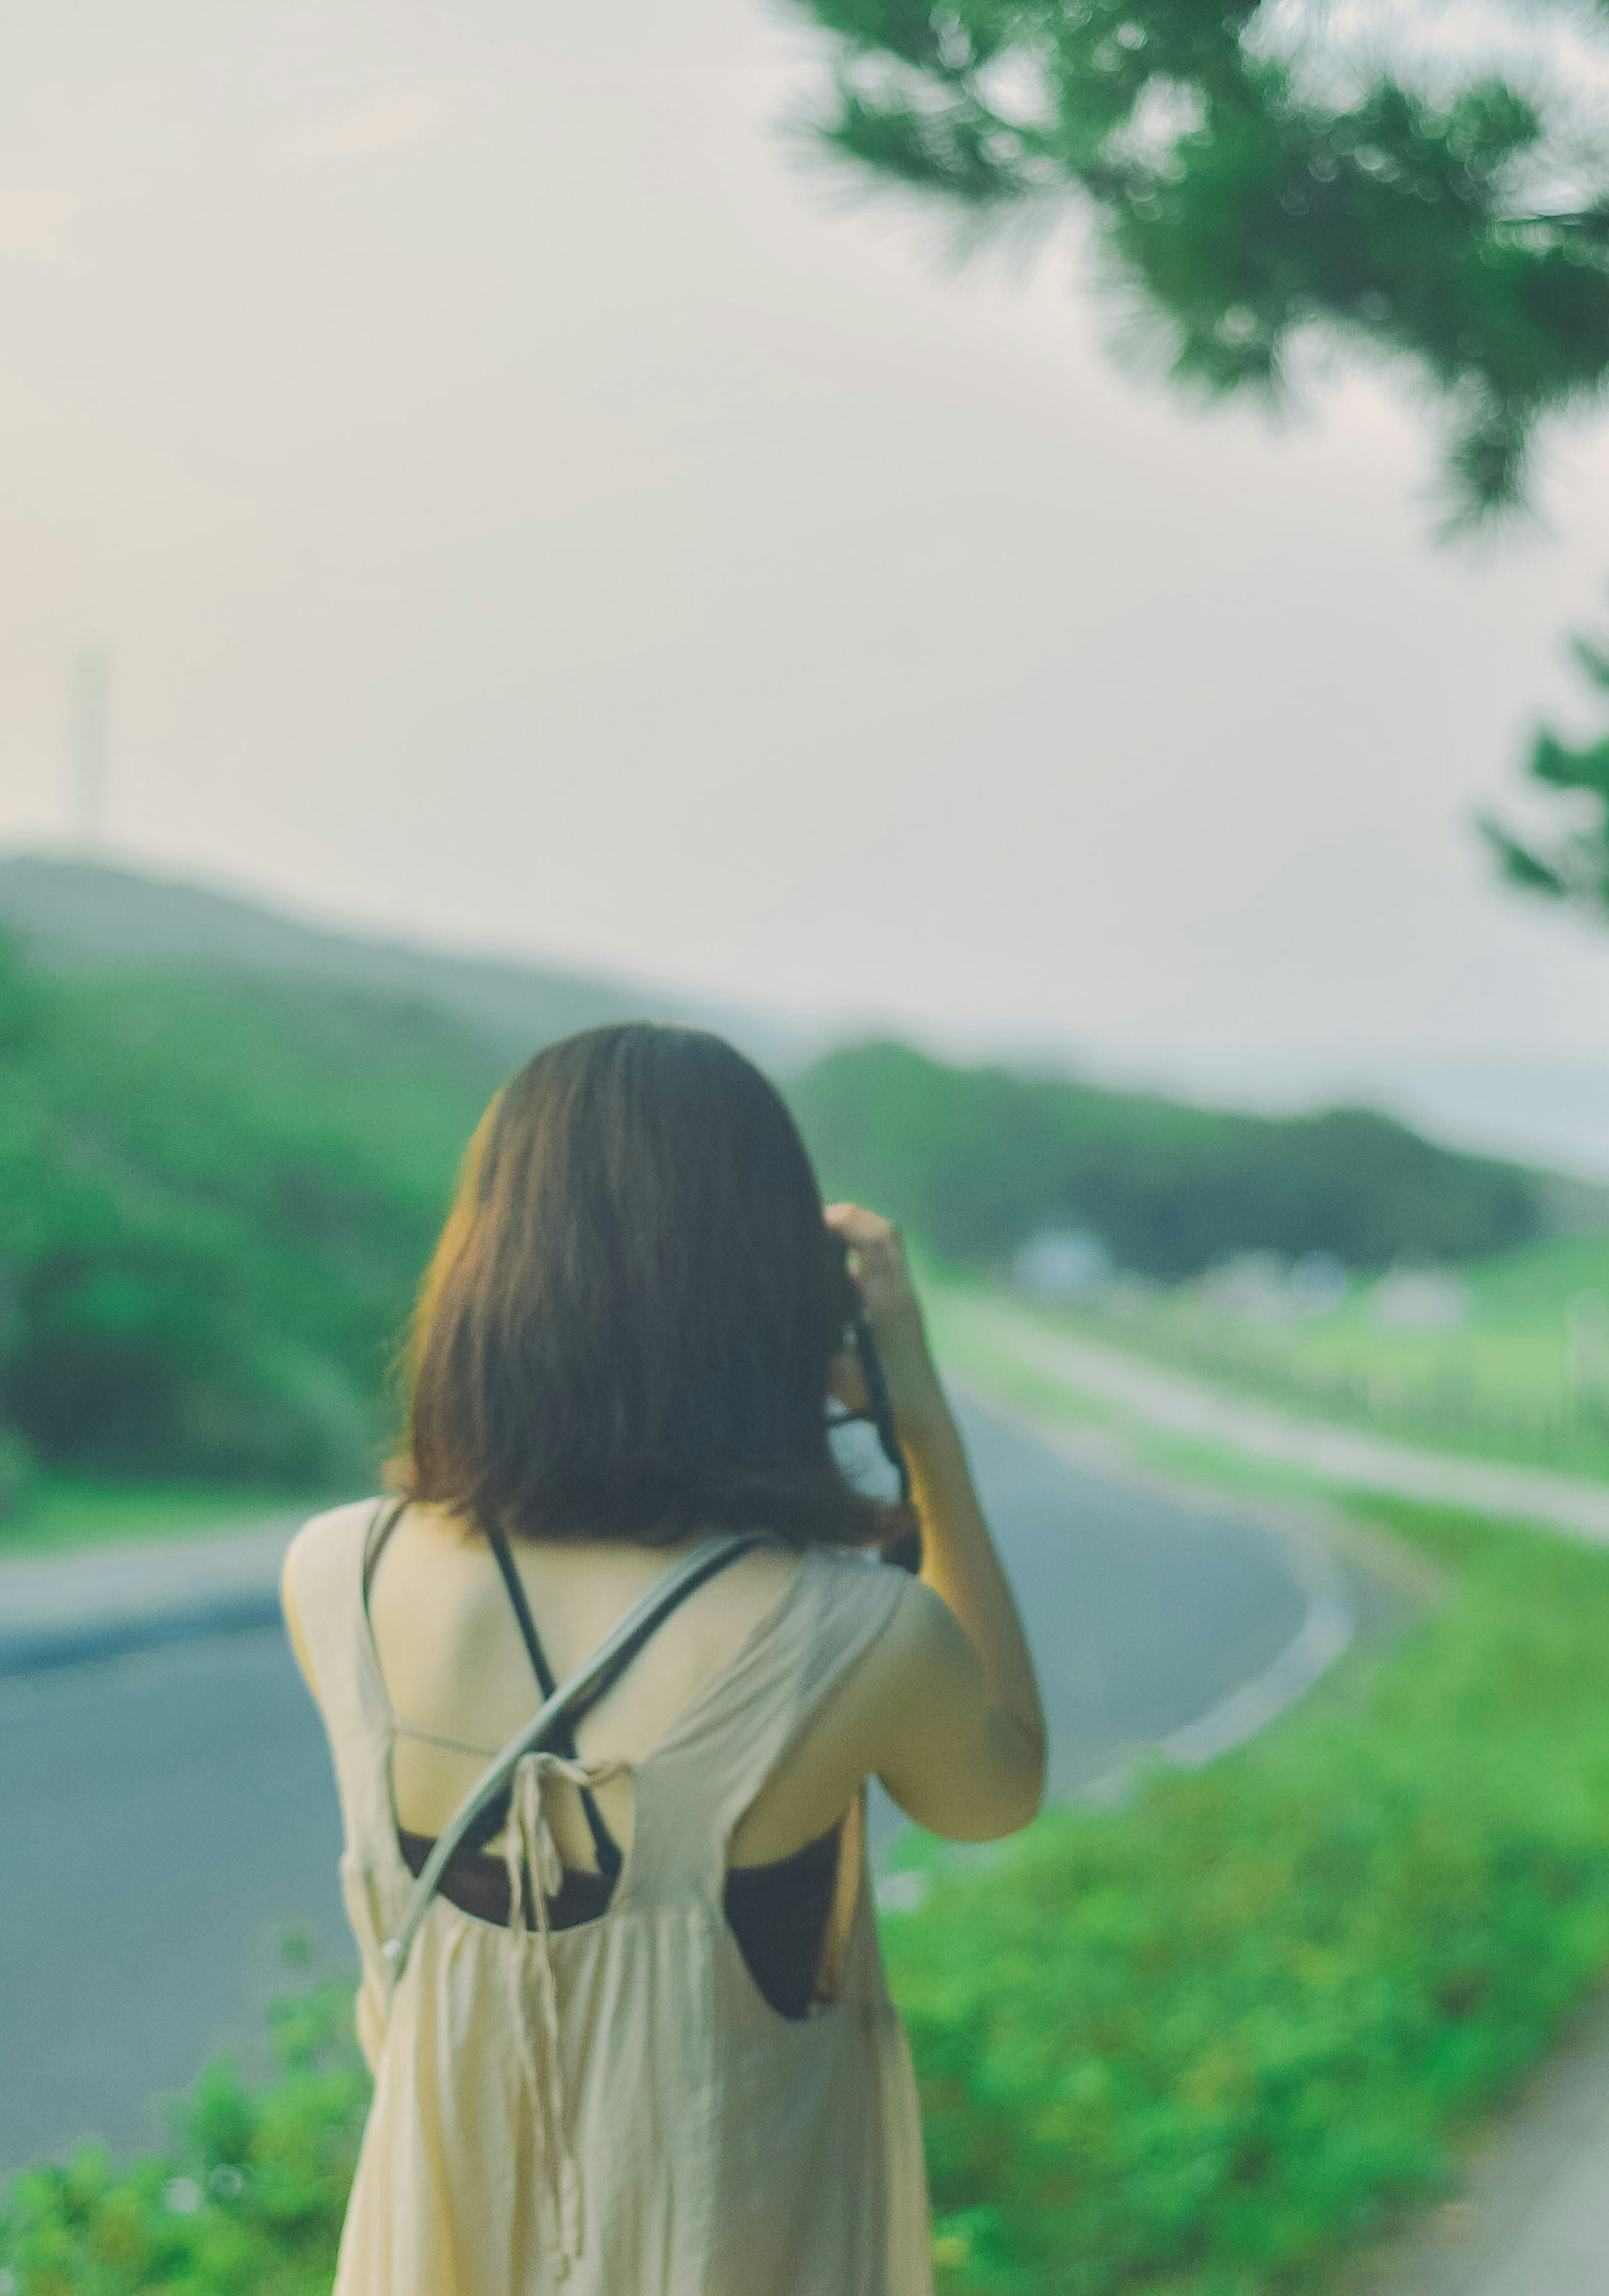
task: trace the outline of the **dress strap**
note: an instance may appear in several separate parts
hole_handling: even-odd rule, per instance
[[[370,1519],[364,1538],[361,1587],[364,1610],[366,1615],[368,1601],[374,1578],[385,1547],[406,1509],[407,1500],[401,1497],[388,1506],[383,1499],[377,1504]]]

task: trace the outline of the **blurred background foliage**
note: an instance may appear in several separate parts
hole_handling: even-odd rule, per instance
[[[1520,1168],[1434,1146],[1387,1117],[1361,1109],[1277,1119],[1194,1107],[1163,1098],[989,1067],[956,1069],[897,1043],[858,1043],[824,1055],[791,1086],[792,1102],[827,1185],[892,1208],[933,1250],[965,1262],[1004,1261],[1035,1228],[1074,1223],[1096,1231],[1121,1267],[1169,1282],[1191,1276],[1236,1252],[1262,1249],[1290,1256],[1326,1250],[1358,1269],[1379,1269],[1408,1254],[1440,1260],[1474,1259],[1534,1239],[1570,1215],[1571,1192]]]
[[[494,1046],[434,1009],[311,982],[270,981],[202,968],[58,974],[30,968],[12,940],[0,945],[4,1039],[0,1060],[0,1382],[14,1485],[21,1445],[42,1464],[117,1473],[189,1473],[310,1487],[370,1477],[384,1433],[385,1377],[465,1138],[505,1066]]]
[[[573,1015],[539,974],[523,1039],[502,979],[492,1021],[424,995],[203,952],[132,964],[89,945],[29,955],[15,935],[0,941],[0,1513],[15,1519],[62,1477],[253,1484],[300,1492],[371,1487],[396,1419],[389,1375],[464,1144],[487,1100],[522,1053],[564,1025],[595,1019],[603,989],[585,983]],[[1059,1077],[950,1065],[895,1042],[831,1049],[793,1070],[785,1085],[828,1188],[886,1207],[932,1254],[965,1272],[1002,1277],[1037,1233],[1088,1232],[1121,1275],[1175,1288],[1248,1252],[1322,1259],[1352,1273],[1520,1256],[1572,1228],[1609,1230],[1609,1192],[1438,1146],[1368,1110],[1275,1119],[1215,1111]],[[109,906],[129,897],[126,872],[78,870],[103,882]],[[220,902],[243,921],[260,932],[262,913]]]
[[[86,2146],[66,2165],[37,2168],[12,2181],[0,2203],[0,2265],[21,2296],[139,2296],[159,2288],[177,2296],[327,2296],[370,2094],[370,2081],[351,2030],[351,1986],[340,1980],[287,1994],[271,2005],[269,2040],[277,2076],[265,2086],[247,2083],[234,2059],[215,2058],[171,2114],[172,2150],[116,2166],[103,2147]]]
[[[1552,419],[1598,411],[1609,370],[1609,148],[1591,92],[1576,86],[1554,32],[1609,42],[1609,10],[1562,4],[1492,12],[1480,29],[1501,62],[1482,63],[1465,36],[1438,44],[1418,19],[1382,17],[1372,53],[1346,38],[1340,11],[1242,0],[1208,8],[1177,0],[795,0],[830,39],[830,82],[801,108],[808,142],[866,191],[899,193],[951,220],[958,247],[1046,228],[1075,211],[1094,234],[1099,288],[1119,316],[1118,345],[1201,400],[1251,394],[1276,405],[1321,346],[1385,373],[1429,410],[1441,433],[1443,533],[1465,531],[1526,503],[1539,432]],[[1527,760],[1534,795],[1559,800],[1557,832],[1538,840],[1490,819],[1483,825],[1513,882],[1601,910],[1609,903],[1609,742],[1573,746],[1542,730]],[[1577,658],[1602,690],[1609,661],[1597,643],[1576,641]],[[1517,69],[1505,32],[1527,35],[1532,62]]]
[[[1526,766],[1531,781],[1551,797],[1556,818],[1547,834],[1521,835],[1496,816],[1485,816],[1481,824],[1509,880],[1522,889],[1602,912],[1609,909],[1609,733],[1572,743],[1545,725],[1535,735]],[[1571,641],[1572,654],[1602,714],[1609,705],[1609,650],[1596,637],[1579,635]]]
[[[1446,472],[1452,518],[1464,521],[1519,502],[1538,423],[1600,395],[1609,364],[1609,160],[1564,102],[1454,54],[1433,85],[1380,62],[1363,71],[1334,44],[1326,11],[1166,0],[800,0],[833,42],[833,85],[809,115],[814,135],[869,184],[925,195],[977,229],[1077,205],[1096,228],[1108,277],[1178,382],[1210,394],[1281,389],[1299,338],[1316,330],[1367,356],[1394,361],[1439,407],[1448,432]],[[1576,24],[1580,10],[1531,11]]]

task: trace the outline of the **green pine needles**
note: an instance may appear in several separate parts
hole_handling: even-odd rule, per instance
[[[1398,374],[1439,421],[1447,535],[1523,504],[1538,431],[1549,418],[1599,409],[1609,369],[1609,138],[1539,62],[1529,86],[1498,70],[1441,64],[1433,90],[1382,62],[1361,71],[1326,42],[1323,8],[1192,0],[797,0],[832,39],[831,87],[804,115],[809,137],[866,186],[910,194],[962,223],[964,239],[1076,208],[1093,224],[1111,291],[1129,314],[1128,336],[1185,390],[1209,401],[1247,393],[1277,402],[1304,340],[1320,340]],[[1558,836],[1538,845],[1490,818],[1480,824],[1511,882],[1602,913],[1609,905],[1609,740],[1573,749],[1543,731],[1529,760],[1531,777],[1564,797]],[[1609,35],[1605,10],[1554,3],[1525,15],[1543,62],[1550,29]],[[1596,685],[1609,685],[1604,654],[1588,644],[1577,649]]]
[[[833,83],[808,121],[818,144],[872,184],[924,195],[977,227],[1075,202],[1095,221],[1110,272],[1178,382],[1207,395],[1279,392],[1297,337],[1314,331],[1408,367],[1447,417],[1445,475],[1454,525],[1519,503],[1533,435],[1543,418],[1600,398],[1609,362],[1609,152],[1594,151],[1530,94],[1488,72],[1434,98],[1381,69],[1366,81],[1326,62],[1319,44],[1281,47],[1258,0],[800,0],[833,40]]]
[[[1599,912],[1609,908],[1609,734],[1575,745],[1564,741],[1547,726],[1536,734],[1527,767],[1531,780],[1561,800],[1565,820],[1550,840],[1524,839],[1490,816],[1481,824],[1506,876],[1522,889]],[[1590,637],[1578,636],[1571,642],[1574,659],[1597,697],[1609,703],[1609,651]]]

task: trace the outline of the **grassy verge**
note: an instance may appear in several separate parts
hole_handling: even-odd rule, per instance
[[[1259,1317],[1232,1309],[1201,1283],[1118,1292],[1081,1307],[1014,1306],[1071,1336],[1103,1342],[1306,1416],[1317,1416],[1468,1457],[1496,1458],[1590,1474],[1609,1472],[1609,1238],[1558,1240],[1464,1268],[1457,1279],[1467,1308],[1462,1320],[1446,1328],[1401,1329],[1382,1322],[1369,1287],[1356,1289],[1343,1305],[1318,1317]]]
[[[0,1526],[0,1561],[8,1556],[63,1552],[70,1548],[151,1538],[195,1535],[243,1528],[290,1512],[310,1513],[336,1501],[321,1494],[246,1485],[114,1481],[53,1475],[33,1487],[21,1513]]]
[[[1609,1704],[1601,1696],[1601,1654],[1609,1625],[1609,1557],[1516,1529],[1395,1506],[1373,1512],[1455,1576],[1450,1603],[1380,1660],[1358,1663],[1265,1736],[1204,1774],[1155,1778],[1123,1811],[1050,1815],[988,1873],[938,1875],[922,1910],[886,1923],[887,1950],[923,2083],[942,2285],[996,2296],[1258,2296],[1322,2287],[1332,2265],[1449,2175],[1461,2136],[1510,2089],[1609,1961]]]
[[[994,1298],[984,1287],[924,1273],[923,1289],[929,1326],[946,1374],[1046,1428],[1059,1428],[1088,1439],[1093,1453],[1153,1470],[1183,1484],[1268,1498],[1335,1500],[1334,1480],[1284,1463],[1248,1456],[1227,1447],[1162,1432],[1121,1406],[1096,1396],[1074,1391],[996,1342],[989,1328],[968,1311],[973,1300]]]
[[[1609,1961],[1609,1705],[1600,1690],[1609,1630],[1609,1554],[1431,1510],[1380,1506],[1369,1513],[1448,1574],[1449,1601],[1381,1656],[1356,1660],[1264,1736],[1203,1774],[1153,1775],[1121,1809],[1054,1812],[988,1866],[953,1867],[934,1845],[917,1847],[934,1876],[925,1903],[883,1923],[890,1969],[909,2029],[924,2099],[941,2288],[963,2296],[1311,2296],[1342,2258],[1447,2177],[1462,2139],[1537,2058]],[[307,2296],[325,2287],[365,2091],[332,2002],[316,1997],[286,2014],[282,2081],[253,2099],[224,2067],[205,2077],[168,2157],[115,2173],[95,2153],[13,2185],[0,2227],[0,2262],[21,2296],[123,2296],[168,2288],[193,2296]]]
[[[1373,1435],[1457,1467],[1547,1467],[1586,1484],[1609,1480],[1609,1454],[1598,1464],[1580,1456],[1531,1454],[1494,1423],[1476,1440],[1455,1433],[1441,1440],[1434,1428],[1397,1426],[1387,1414],[1332,1410],[1326,1399],[1281,1394],[1227,1364],[1191,1363],[1135,1326],[1114,1331],[1020,1299],[982,1281],[948,1272],[923,1283],[931,1332],[948,1369],[1042,1423],[1108,1430],[1124,1452],[1198,1476],[1272,1490],[1334,1492],[1341,1471],[1326,1455],[1326,1435]],[[1081,1385],[1081,1373],[1063,1371],[1060,1343],[1093,1343],[1093,1354],[1158,1396],[1192,1396],[1202,1430],[1185,1436],[1168,1428],[1173,1405],[1099,1392],[1099,1372]],[[1249,1411],[1266,1426],[1282,1427],[1295,1447],[1289,1458],[1267,1458],[1241,1434]],[[1299,1464],[1298,1451],[1309,1451],[1311,1464]]]

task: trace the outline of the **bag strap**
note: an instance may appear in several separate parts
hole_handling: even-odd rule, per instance
[[[671,1611],[696,1588],[743,1554],[766,1542],[762,1533],[724,1534],[702,1542],[658,1578],[587,1660],[544,1702],[537,1713],[500,1751],[468,1793],[439,1838],[415,1882],[397,1932],[382,1948],[390,1971],[389,1991],[393,1991],[405,1968],[413,1943],[447,1864],[477,1817],[507,1788],[519,1761],[573,1726],[597,1703]]]

